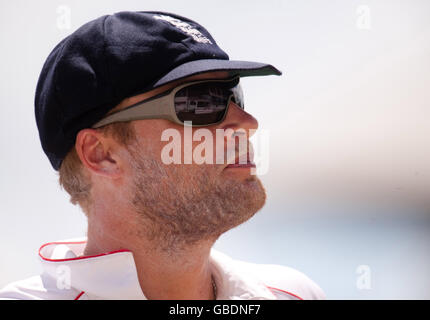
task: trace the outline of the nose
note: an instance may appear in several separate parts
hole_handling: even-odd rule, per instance
[[[248,138],[252,136],[258,128],[258,121],[250,114],[245,111],[232,101],[231,100],[224,120],[220,125],[223,130],[230,128],[234,130],[243,129],[247,132]]]

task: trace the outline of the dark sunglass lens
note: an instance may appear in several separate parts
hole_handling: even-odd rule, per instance
[[[208,82],[192,85],[184,88],[178,91],[175,96],[175,108],[178,119],[182,121],[192,121],[193,125],[204,125],[216,123],[223,119],[230,98],[233,94],[231,82]]]

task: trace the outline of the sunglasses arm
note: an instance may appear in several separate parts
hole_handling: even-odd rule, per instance
[[[172,113],[172,109],[170,105],[171,101],[168,96],[151,101],[141,102],[114,113],[104,118],[92,126],[92,128],[97,128],[116,122],[125,122],[134,120],[155,119],[159,119],[176,120]]]

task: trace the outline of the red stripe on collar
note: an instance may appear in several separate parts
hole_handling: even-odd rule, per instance
[[[88,259],[107,255],[124,252],[130,252],[132,251],[126,249],[122,249],[100,254],[87,256],[81,256],[73,258],[65,259],[50,259],[43,256],[41,252],[43,248],[49,245],[70,244],[83,244],[87,242],[85,241],[80,241],[76,242],[50,242],[45,244],[40,247],[38,253],[41,258],[46,261],[53,262],[57,262],[72,261],[77,260]]]
[[[268,286],[266,287],[269,288],[271,290],[275,290],[285,293],[294,297],[300,300],[304,300],[304,299],[295,294],[292,293],[284,290]]]

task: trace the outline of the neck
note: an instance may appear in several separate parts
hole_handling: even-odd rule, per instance
[[[88,239],[84,255],[93,255],[123,249],[130,250],[133,254],[140,286],[146,298],[158,300],[198,300],[215,299],[214,289],[210,265],[210,249],[215,241],[205,241],[185,247],[168,250],[159,247],[155,240],[145,239],[140,232],[128,232],[124,230],[135,230],[131,225],[110,223],[105,225],[94,223],[89,218],[88,225]]]

